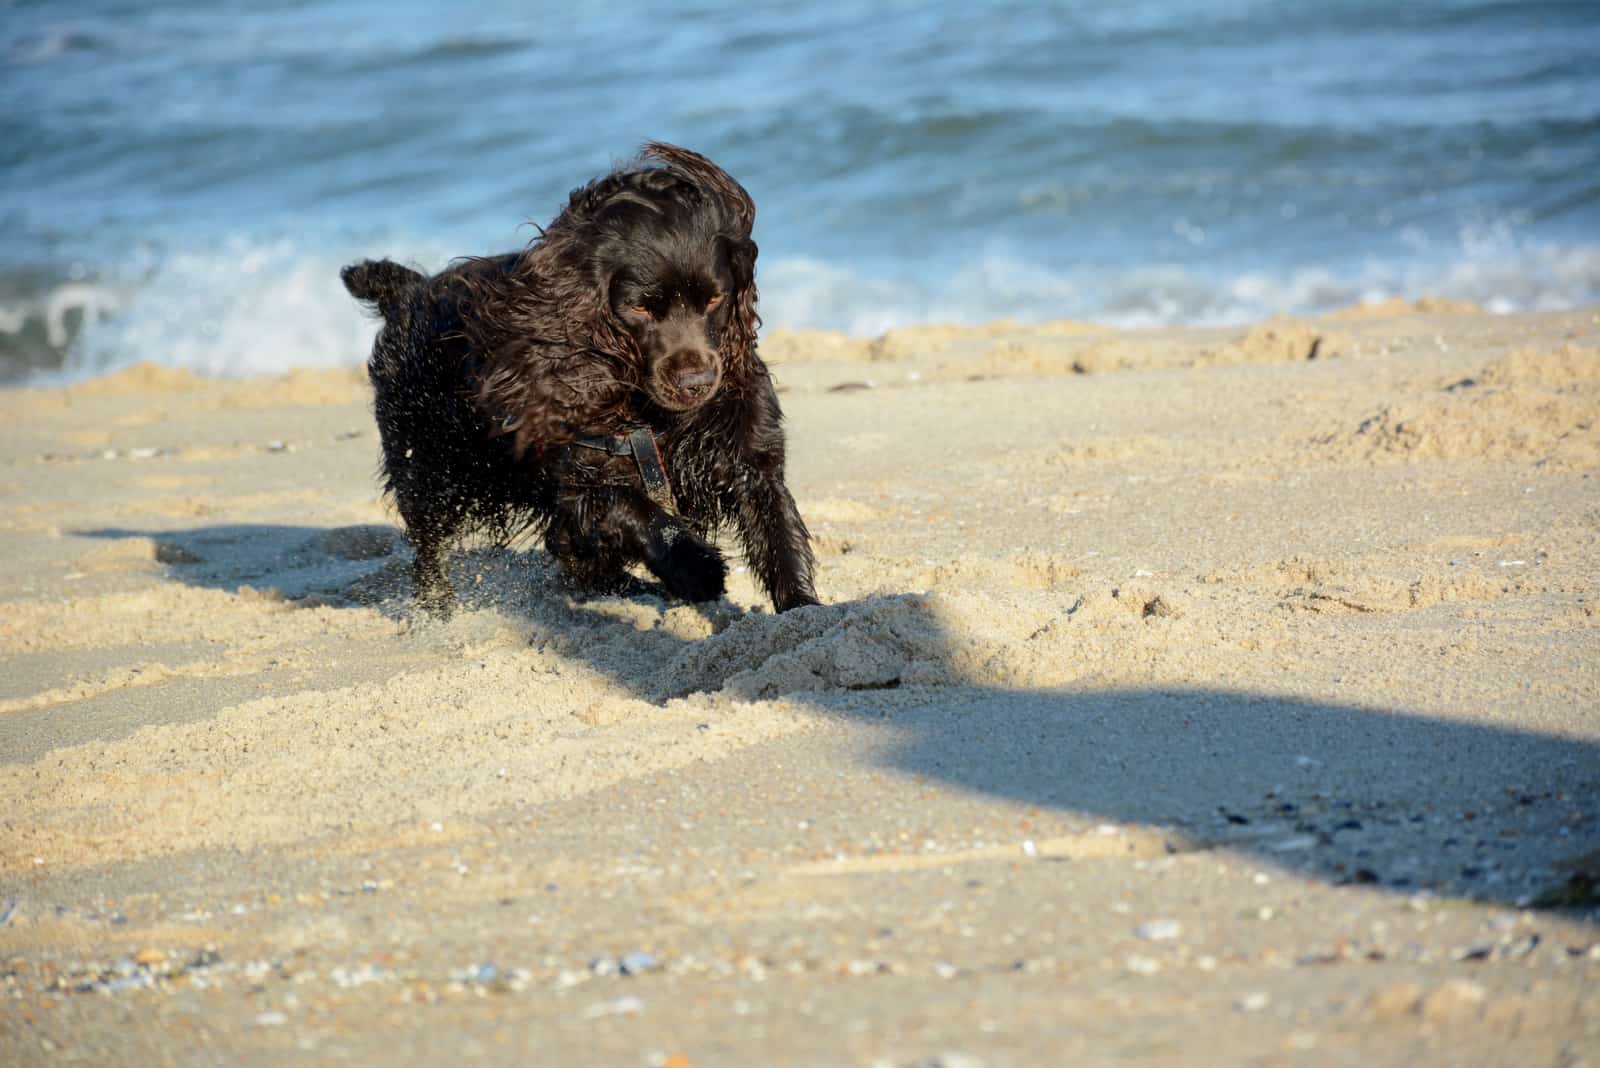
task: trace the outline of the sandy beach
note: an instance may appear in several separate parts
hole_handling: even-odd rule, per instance
[[[1119,330],[1072,322],[902,329],[874,339],[775,330],[762,339],[789,419],[790,483],[814,535],[823,605],[775,617],[741,568],[718,605],[564,597],[537,548],[463,547],[451,565],[465,608],[446,624],[411,617],[406,545],[375,481],[378,442],[360,372],[305,371],[274,379],[212,380],[146,365],[70,388],[8,390],[0,404],[0,1064],[408,1064],[1012,1066],[1105,1063],[1594,1065],[1600,1043],[1600,309],[1503,316],[1426,300],[1238,328]]]

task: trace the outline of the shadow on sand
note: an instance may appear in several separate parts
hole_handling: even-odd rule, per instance
[[[1260,861],[1332,882],[1362,883],[1409,895],[1424,890],[1506,905],[1593,906],[1600,795],[1600,747],[1590,742],[1502,726],[1453,721],[1400,711],[1203,688],[1027,689],[984,684],[953,667],[953,636],[926,597],[882,595],[775,616],[723,603],[703,610],[708,636],[688,639],[638,622],[666,605],[652,597],[581,603],[560,594],[544,554],[485,550],[457,553],[451,568],[468,607],[493,607],[529,626],[529,641],[583,661],[642,698],[658,701],[697,691],[806,701],[822,715],[870,719],[892,739],[877,752],[887,766],[974,793],[1081,813],[1095,819],[1148,825],[1168,834],[1174,849],[1224,847],[1253,854]],[[292,601],[366,606],[399,616],[409,614],[408,554],[399,532],[388,526],[328,528],[240,524],[158,532],[110,529],[79,532],[97,538],[150,537],[173,580],[211,588],[274,587]]]

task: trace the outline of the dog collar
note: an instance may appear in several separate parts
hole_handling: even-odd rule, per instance
[[[574,445],[618,456],[632,456],[647,495],[656,503],[670,514],[677,515],[677,505],[655,435],[646,426],[607,437],[593,436],[579,436],[574,441]]]

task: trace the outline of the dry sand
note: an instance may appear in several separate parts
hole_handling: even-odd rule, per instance
[[[774,617],[740,570],[729,601],[704,609],[644,599],[574,603],[555,590],[540,552],[464,548],[452,570],[469,608],[445,625],[408,615],[407,551],[373,481],[377,443],[359,375],[298,373],[279,380],[217,383],[147,367],[74,388],[0,395],[0,976],[0,1064],[74,1064],[1026,1065],[1101,1063],[1595,1064],[1600,1057],[1600,314],[1497,317],[1435,302],[1230,330],[1115,331],[1084,324],[906,329],[872,340],[775,332],[764,341],[791,423],[791,483],[815,534],[825,606]]]

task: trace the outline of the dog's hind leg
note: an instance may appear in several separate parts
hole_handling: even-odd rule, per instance
[[[446,548],[455,535],[458,523],[450,517],[402,506],[401,510],[408,538],[414,549],[412,575],[415,602],[431,615],[447,619],[453,610],[455,599],[445,565],[444,556]]]

